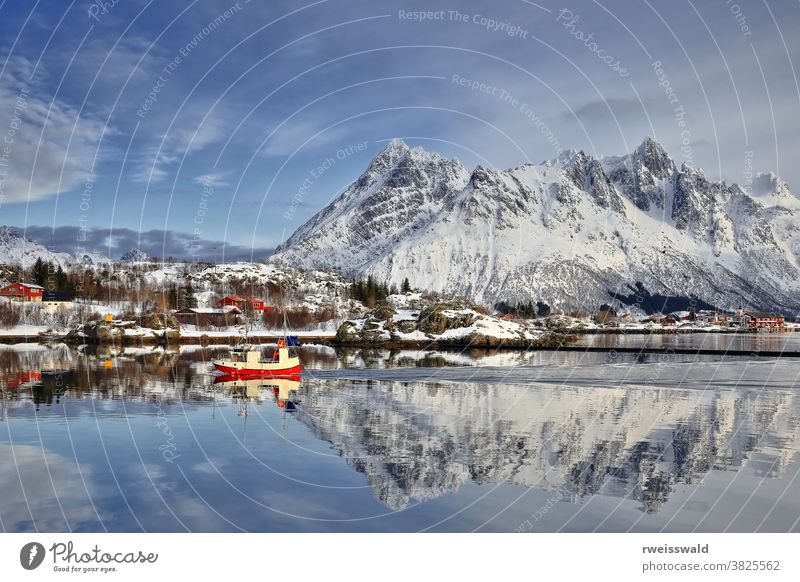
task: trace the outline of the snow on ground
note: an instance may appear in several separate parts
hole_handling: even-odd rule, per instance
[[[543,331],[530,329],[520,322],[505,320],[482,314],[470,309],[444,310],[444,314],[449,317],[455,317],[463,315],[469,315],[475,317],[475,321],[471,326],[446,330],[442,334],[434,335],[435,339],[442,340],[465,339],[475,334],[502,339],[527,339],[532,340],[537,339],[543,335]]]
[[[398,310],[404,309],[408,309],[412,310],[421,308],[424,304],[421,292],[410,292],[412,293],[390,295],[387,299],[387,303],[392,307]]]
[[[149,283],[158,286],[162,286],[166,283],[175,281],[180,279],[179,266],[176,264],[162,266],[161,268],[150,271],[144,274],[144,279]]]
[[[42,325],[28,325],[24,324],[8,328],[0,328],[0,336],[35,336],[47,332],[50,327]]]
[[[396,322],[403,321],[415,321],[419,316],[419,310],[405,309],[398,309],[392,320]]]
[[[396,332],[397,338],[404,341],[427,341],[431,338],[424,333],[418,330],[414,331],[409,333],[400,332]]]

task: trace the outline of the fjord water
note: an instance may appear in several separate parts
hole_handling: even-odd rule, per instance
[[[29,345],[0,348],[0,463],[0,527],[8,531],[797,531],[800,514],[800,484],[797,452],[800,445],[800,402],[796,393],[797,362],[789,359],[672,356],[562,352],[391,352],[380,350],[337,351],[326,347],[306,347],[300,354],[307,367],[301,380],[216,383],[208,372],[211,349],[95,351]]]

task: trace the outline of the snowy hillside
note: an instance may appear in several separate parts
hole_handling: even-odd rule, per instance
[[[780,179],[768,174],[756,175],[752,195],[735,184],[709,181],[700,170],[677,165],[657,142],[649,138],[628,155],[594,159],[581,151],[566,151],[553,160],[500,171],[479,166],[470,175],[462,165],[395,140],[373,160],[366,172],[332,203],[295,232],[270,260],[315,269],[336,270],[346,275],[369,274],[399,286],[407,276],[415,287],[463,295],[483,303],[542,301],[555,306],[593,309],[624,295],[627,303],[637,302],[637,295],[692,297],[721,308],[747,307],[788,311],[800,308],[799,280],[800,270],[800,202]]]
[[[78,256],[63,252],[52,252],[43,245],[24,236],[21,230],[12,227],[0,226],[0,263],[15,266],[21,266],[27,270],[40,258],[44,261],[59,265],[65,269],[74,265],[98,265],[108,263],[108,258],[98,253],[86,253]]]
[[[456,160],[449,161],[437,154],[428,153],[420,149],[409,149],[402,141],[393,140],[370,164],[365,173],[338,198],[296,231],[284,246],[300,253],[324,254],[324,248],[333,251],[327,260],[318,264],[320,268],[337,270],[342,265],[363,265],[378,256],[390,253],[397,244],[431,221],[442,209],[443,203],[464,188],[469,180],[469,172]],[[313,257],[309,264],[318,263]]]

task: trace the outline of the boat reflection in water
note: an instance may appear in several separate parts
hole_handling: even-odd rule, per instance
[[[239,401],[240,407],[245,404],[245,408],[240,411],[240,416],[246,416],[248,412],[246,404],[253,400],[261,401],[262,392],[270,389],[278,407],[290,412],[296,410],[297,393],[300,386],[301,374],[295,374],[283,376],[275,376],[268,373],[262,377],[250,377],[244,378],[231,374],[215,376],[214,383],[215,387],[223,387],[233,399]]]

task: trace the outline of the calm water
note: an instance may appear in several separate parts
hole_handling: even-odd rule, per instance
[[[516,531],[797,531],[800,514],[800,404],[794,384],[800,370],[794,360],[694,357],[634,357],[570,353],[446,353],[365,351],[337,352],[329,348],[304,348],[302,357],[308,368],[301,381],[217,383],[207,372],[212,350],[83,353],[63,347],[0,346],[0,464],[0,526],[5,531]]]
[[[715,349],[713,350],[790,351],[800,351],[800,333],[796,332],[789,333],[763,334],[716,333],[677,333],[648,335],[644,334],[608,334],[582,335],[578,337],[577,345],[604,347],[639,347],[645,345],[649,347]]]

